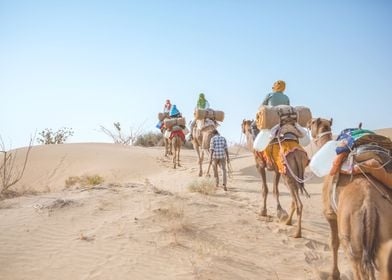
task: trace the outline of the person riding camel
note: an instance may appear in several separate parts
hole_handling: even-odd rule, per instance
[[[275,106],[282,105],[290,105],[290,101],[288,97],[288,96],[283,93],[285,91],[286,85],[284,81],[283,80],[279,80],[274,83],[274,84],[272,88],[272,93],[269,93],[265,98],[262,104],[263,105]]]
[[[171,109],[169,114],[170,118],[178,118],[182,117],[182,115],[179,110],[178,110],[176,105],[172,105]]]
[[[206,110],[204,109],[209,109],[210,106],[209,103],[205,97],[204,93],[200,93],[199,96],[197,103],[197,105],[196,109],[201,109]]]
[[[163,112],[164,113],[165,113],[169,114],[171,110],[172,106],[172,105],[169,99],[167,99],[164,105]]]
[[[205,95],[204,93],[200,93],[199,96],[197,103],[197,105],[195,109],[196,110],[200,109],[201,110],[206,110],[210,108],[210,105],[208,101],[205,97]],[[190,125],[190,132],[189,139],[192,140],[193,136],[193,129],[196,123],[196,119],[193,119],[193,120]]]

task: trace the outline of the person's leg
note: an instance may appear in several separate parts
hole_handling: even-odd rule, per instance
[[[220,186],[219,185],[219,181],[218,168],[218,160],[216,159],[214,159],[212,165],[213,163],[213,167],[214,175],[216,183],[216,187]]]
[[[222,169],[223,177],[223,186],[225,191],[227,191],[227,175],[226,164],[226,160],[221,158],[220,163]]]

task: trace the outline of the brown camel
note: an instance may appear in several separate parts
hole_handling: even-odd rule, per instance
[[[333,263],[331,279],[340,279],[340,273],[338,267],[338,249],[341,242],[347,256],[351,263],[355,280],[368,279],[375,279],[375,269],[380,270],[380,279],[387,280],[392,279],[392,221],[391,217],[392,209],[392,191],[370,176],[364,175],[348,175],[340,174],[339,177],[327,176],[324,181],[323,192],[323,202],[324,214],[330,226],[331,234],[331,246],[333,257]],[[312,119],[309,125],[313,138],[317,139],[316,144],[319,148],[332,138],[331,130],[332,120],[318,119]]]
[[[196,151],[198,156],[199,172],[199,174],[200,178],[203,174],[202,166],[204,159],[204,152],[210,153],[209,152],[209,148],[213,130],[217,127],[216,125],[212,125],[205,127],[201,130],[195,125],[192,132],[193,136],[192,140],[193,146]]]
[[[254,151],[253,147],[253,143],[256,136],[258,132],[257,128],[254,128],[256,131],[252,133],[252,126],[253,120],[246,120],[244,119],[241,125],[242,133],[244,133],[246,137],[247,145],[248,149],[253,152],[257,170],[260,174],[262,179],[262,204],[260,212],[260,216],[267,216],[267,206],[266,208],[268,192],[268,187],[266,179],[266,163],[261,157],[257,155],[256,151]],[[280,203],[279,196],[279,190],[278,185],[279,187],[280,174],[276,166],[274,166],[272,171],[274,175],[273,182],[273,194],[275,198],[277,206],[277,217],[282,221],[287,219],[288,215],[286,211],[282,207]]]
[[[279,199],[279,191],[278,187],[279,181],[281,175],[276,164],[273,164],[274,182],[273,192],[277,203],[277,215],[280,220],[285,222],[286,225],[291,225],[294,212],[296,210],[298,221],[296,232],[294,235],[295,239],[302,236],[301,228],[302,230],[302,211],[303,205],[300,198],[299,191],[304,191],[304,184],[303,182],[305,170],[308,160],[306,152],[300,150],[296,150],[286,155],[286,163],[288,170],[286,174],[281,174],[286,183],[290,192],[291,198],[292,200],[290,213],[288,216],[286,211],[281,207]],[[242,123],[242,131],[247,137],[248,142],[247,143],[251,151],[253,151],[256,163],[256,167],[262,177],[262,194],[263,198],[260,216],[266,216],[267,214],[266,202],[268,193],[268,187],[266,181],[266,161],[253,150],[253,142],[257,133],[252,133],[251,126],[252,121],[244,120]]]
[[[171,140],[170,139],[171,145],[174,149],[173,162],[173,166],[175,170],[178,164],[179,167],[181,167],[180,160],[180,153],[182,142],[183,142],[180,136],[176,134],[176,136],[175,134]]]

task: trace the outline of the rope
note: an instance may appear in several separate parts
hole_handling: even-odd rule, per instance
[[[366,174],[361,168],[360,166],[359,169],[364,177],[368,180],[368,182],[372,184],[375,189],[380,193],[382,197],[388,201],[388,202],[392,204],[392,201],[389,195],[389,194],[386,193],[381,190],[378,185],[373,182]]]
[[[380,194],[380,195],[390,203],[392,204],[392,201],[389,195],[381,190],[377,184],[375,184],[363,170],[359,164],[358,167],[362,174],[367,180]],[[351,148],[347,146],[349,149],[351,154],[352,153],[354,152]]]

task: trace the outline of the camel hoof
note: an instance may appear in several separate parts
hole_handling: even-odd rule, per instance
[[[342,279],[340,277],[340,272],[338,271],[333,273],[332,274],[332,275],[328,277],[328,280],[338,280]]]
[[[278,209],[277,211],[277,215],[278,219],[282,222],[287,220],[289,216],[288,217],[288,213],[284,210],[282,209]]]
[[[298,232],[292,237],[295,238],[302,238],[302,237],[301,233],[298,233]]]
[[[260,216],[267,217],[267,209],[264,209],[260,211]]]
[[[283,219],[279,221],[285,222],[284,223],[285,225],[292,226],[292,221],[287,219]]]

